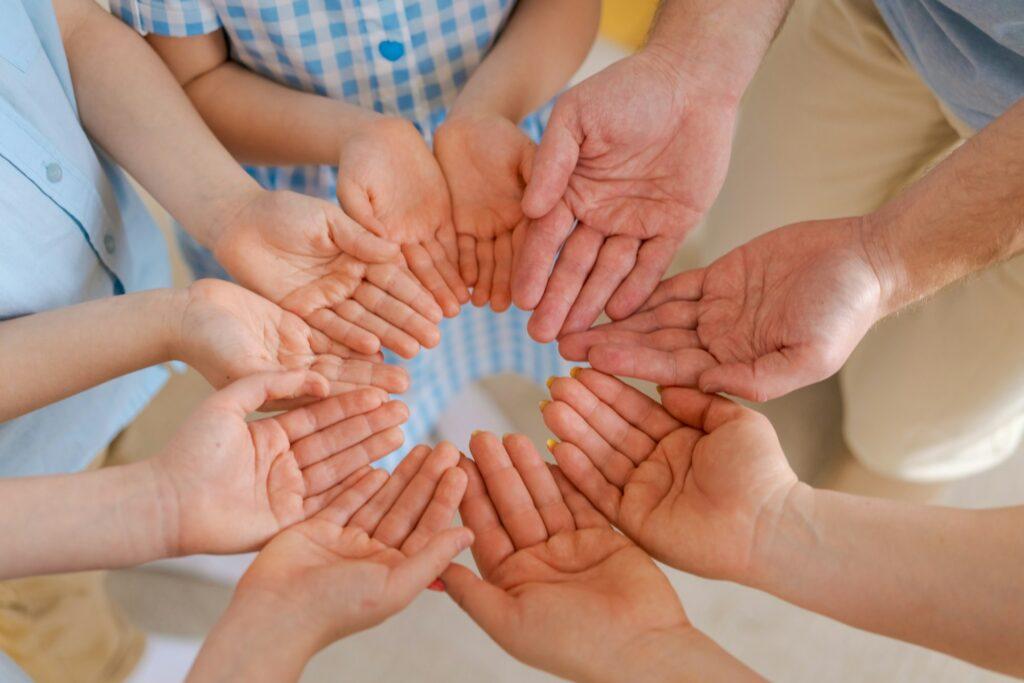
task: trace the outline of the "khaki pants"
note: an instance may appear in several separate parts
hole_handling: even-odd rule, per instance
[[[799,220],[861,214],[872,211],[943,158],[972,133],[943,107],[902,54],[870,0],[799,0],[743,101],[730,174],[699,242],[699,259],[704,263],[770,229]],[[918,482],[937,482],[963,477],[994,466],[1017,450],[1024,432],[1024,258],[1019,257],[940,292],[932,298],[875,326],[855,351],[838,377],[843,403],[843,435],[850,450],[867,468],[889,477]]]
[[[126,678],[138,662],[145,645],[145,635],[126,620],[121,610],[108,596],[105,585],[106,572],[95,571],[36,577],[0,582],[0,647],[37,683],[115,683]],[[200,377],[190,373],[185,376],[173,377],[164,389],[132,424],[128,426],[92,464],[91,468],[121,464],[152,455],[159,450],[188,413],[209,390]]]

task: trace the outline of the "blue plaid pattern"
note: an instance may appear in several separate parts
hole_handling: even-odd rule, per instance
[[[232,58],[255,72],[290,87],[339,99],[368,109],[409,119],[429,142],[457,94],[490,49],[516,3],[509,0],[110,0],[112,12],[141,32],[172,36],[199,35],[223,29],[229,38]],[[413,383],[404,398],[410,408],[405,447],[382,463],[390,470],[413,445],[430,439],[438,417],[465,386],[487,375],[515,372],[541,382],[552,374],[564,374],[569,366],[558,356],[556,346],[535,344],[525,332],[528,313],[513,309],[497,316],[488,309],[465,308],[459,317],[441,322],[443,344],[408,361],[387,353],[387,360],[408,369]],[[286,167],[246,167],[250,174],[266,188],[294,190],[334,201],[338,169],[325,166],[294,166]],[[180,229],[178,239],[196,276],[227,277],[211,255]],[[535,141],[540,138],[551,104],[525,120],[522,127]]]

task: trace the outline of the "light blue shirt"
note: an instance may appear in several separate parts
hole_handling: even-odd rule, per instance
[[[952,111],[975,130],[981,129],[1004,112],[1024,95],[1024,0],[875,0],[887,24],[906,55],[928,85]]]
[[[67,62],[51,3],[43,0],[0,0],[0,321],[111,295],[170,285],[170,273],[164,240],[124,174],[90,142],[80,123]],[[152,368],[121,378],[0,425],[0,477],[74,471],[83,468],[138,414],[162,385],[168,373],[162,368]],[[52,372],[59,375],[72,359],[53,358]]]

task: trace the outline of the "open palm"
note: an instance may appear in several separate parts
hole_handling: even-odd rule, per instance
[[[481,307],[489,301],[496,312],[505,311],[511,304],[511,277],[516,241],[522,237],[526,221],[522,208],[523,194],[533,156],[535,145],[514,123],[500,116],[476,117],[452,116],[440,126],[435,135],[434,150],[451,192],[455,228],[458,236],[460,272],[467,285],[473,286],[473,304]]]
[[[629,318],[561,339],[560,350],[567,359],[588,360],[594,367],[608,373],[650,380],[664,385],[698,386],[707,393],[722,391],[751,400],[764,401],[826,378],[838,370],[863,336],[883,314],[881,283],[865,252],[856,224],[846,219],[795,224],[775,230],[737,248],[702,270],[690,271],[664,281],[641,310]]]
[[[545,422],[562,441],[551,445],[552,452],[565,475],[609,519],[654,557],[675,567],[706,576],[722,578],[738,577],[749,565],[760,523],[782,502],[796,481],[770,425],[762,415],[717,396],[710,396],[691,389],[667,389],[662,392],[663,406],[617,379],[586,368],[570,378],[556,378],[551,387],[553,401],[543,408]]]
[[[364,227],[380,237],[399,245],[407,266],[434,298],[448,317],[458,314],[460,305],[469,300],[469,294],[458,273],[457,243],[452,220],[449,192],[442,172],[422,137],[410,122],[400,118],[381,117],[345,142],[340,155],[337,194],[341,207]]]
[[[609,680],[628,650],[650,633],[689,628],[686,615],[666,577],[643,551],[618,532],[558,473],[544,462],[525,436],[506,436],[503,443],[490,433],[477,433],[470,442],[475,461],[464,460],[460,465],[469,473],[467,492],[460,509],[464,523],[475,533],[473,552],[482,580],[465,567],[453,564],[442,576],[449,593],[500,646],[525,663],[573,680]]]
[[[335,205],[291,192],[261,192],[237,213],[215,242],[214,253],[221,264],[240,283],[294,313],[332,339],[362,354],[376,353],[382,345],[410,358],[423,345],[434,346],[439,340],[440,309],[418,282],[393,260],[398,256],[398,247],[362,229]]]
[[[523,204],[526,214],[537,220],[528,227],[513,279],[513,297],[519,308],[536,309],[530,324],[530,333],[541,342],[589,327],[604,309],[614,320],[632,314],[652,292],[669,265],[679,244],[712,204],[725,177],[735,116],[734,104],[687,83],[679,83],[679,77],[650,54],[643,52],[621,61],[572,88],[559,98],[538,150]]]

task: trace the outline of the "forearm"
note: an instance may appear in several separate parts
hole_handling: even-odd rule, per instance
[[[0,404],[0,423],[134,371],[170,360],[175,356],[172,344],[180,324],[183,294],[174,290],[163,289],[112,297],[0,322],[0,374],[4,379],[4,397]]]
[[[663,631],[633,644],[629,652],[618,659],[618,665],[598,680],[610,682],[628,680],[640,683],[670,681],[676,683],[704,681],[761,681],[761,677],[699,630],[690,627]]]
[[[49,573],[119,568],[138,564],[167,556],[174,529],[161,504],[164,495],[158,478],[145,462],[66,475],[0,479],[0,498],[3,502],[4,515],[0,515],[0,536],[3,540],[3,551],[0,555],[0,580]]]
[[[219,229],[258,188],[210,132],[164,65],[137,34],[107,13],[92,0],[56,0],[56,5],[82,124],[90,137],[144,186],[188,230],[208,247],[216,242]]]
[[[585,57],[594,40],[600,16],[600,3],[594,0],[521,0],[496,43],[461,91],[452,108],[452,115],[494,113],[517,123],[556,94],[566,83]]]
[[[752,3],[746,0],[663,0],[643,52],[655,55],[673,69],[684,73],[688,81],[696,81],[732,100],[737,102],[753,77],[792,5],[792,0],[762,0]]]
[[[1024,652],[1020,647],[1020,634],[1024,632],[1024,540],[1024,507],[978,511],[913,505],[853,496],[797,485],[777,518],[773,519],[761,535],[753,571],[744,582],[774,594],[790,602],[869,631],[911,642],[1014,675],[1024,675]]]
[[[1001,117],[969,140],[944,161],[900,195],[865,219],[866,245],[882,280],[888,312],[892,312],[974,272],[1024,251],[1024,99]]]

